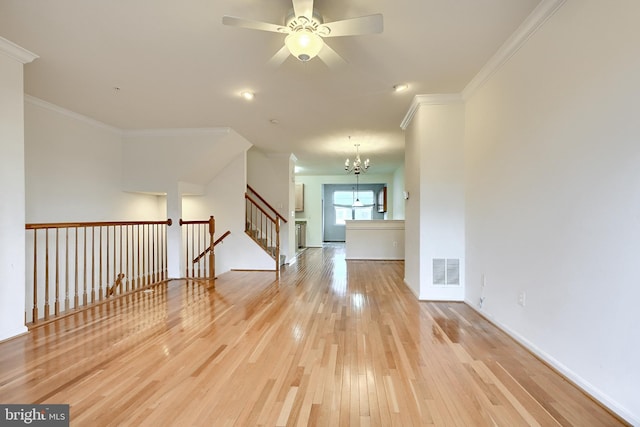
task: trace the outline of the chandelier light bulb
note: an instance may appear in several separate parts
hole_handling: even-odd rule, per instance
[[[352,163],[350,165],[350,160],[347,158],[345,162],[345,170],[349,173],[353,172],[354,174],[358,175],[367,171],[370,166],[370,161],[368,157],[363,163],[359,154],[359,144],[353,144],[356,148],[356,155]]]

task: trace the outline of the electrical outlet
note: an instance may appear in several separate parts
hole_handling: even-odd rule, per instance
[[[393,242],[393,246],[394,248],[398,247],[398,242],[396,241]]]
[[[524,291],[520,291],[518,297],[518,303],[520,306],[525,307],[526,303],[526,292]]]
[[[480,300],[479,304],[479,308],[482,309],[484,303],[485,297],[481,297]]]

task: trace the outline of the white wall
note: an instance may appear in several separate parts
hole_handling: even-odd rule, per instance
[[[123,186],[128,191],[164,193],[180,184],[182,188],[196,194],[200,194],[205,186],[234,158],[251,147],[250,143],[230,128],[212,128],[210,129],[178,129],[129,131],[123,134],[124,143],[122,159],[123,167]]]
[[[419,137],[420,130],[418,121],[412,123],[405,131],[405,172],[404,176],[405,180],[405,190],[408,194],[408,198],[405,202],[405,273],[404,281],[418,299],[420,295],[420,282],[422,265],[420,261],[420,238],[422,227],[420,219],[420,149]]]
[[[247,152],[247,182],[254,189],[283,217],[287,219],[287,223],[281,222],[280,235],[281,255],[285,255],[287,263],[295,254],[295,228],[294,181],[293,176],[294,156],[289,154],[267,155],[254,147]]]
[[[275,270],[275,261],[248,236],[244,233],[245,225],[245,202],[244,195],[246,187],[246,155],[243,153],[238,155],[205,186],[205,193],[201,196],[183,196],[183,215],[185,220],[207,219],[210,215],[214,215],[216,223],[216,238],[228,230],[232,233],[220,244],[216,248],[216,274],[219,275],[232,269],[245,270]]]
[[[34,56],[0,37],[0,152],[0,180],[1,186],[0,201],[0,340],[25,332],[24,315],[25,295],[24,291],[25,275],[25,225],[24,140],[23,80],[23,63],[33,60]],[[13,53],[26,56],[21,59],[13,56]]]
[[[165,220],[164,201],[156,196],[122,192],[122,144],[121,135],[118,131],[36,99],[28,97],[25,107],[26,223],[82,221]]]
[[[353,220],[346,220],[345,231],[346,236],[345,249],[345,259],[350,260],[404,260],[404,246],[405,228],[404,221],[400,220],[373,220],[369,221]]]
[[[323,242],[323,184],[355,184],[355,177],[353,174],[345,175],[314,176],[310,175],[296,175],[295,179],[296,183],[304,183],[304,211],[295,213],[296,218],[303,218],[307,220],[306,231],[306,245],[309,247],[321,247]],[[388,200],[392,200],[394,196],[393,185],[393,175],[381,174],[374,174],[370,172],[360,176],[360,184],[375,183],[388,184],[387,196]],[[388,212],[389,217],[393,215],[393,212]]]
[[[420,220],[422,224],[420,236],[422,271],[420,294],[420,299],[463,301],[465,293],[465,281],[464,266],[465,262],[464,157],[464,106],[461,100],[452,100],[440,105],[423,105],[416,115],[425,121],[423,133],[420,137],[423,145],[421,149]],[[454,259],[459,261],[459,285],[434,285],[433,280],[433,259]]]
[[[412,235],[406,239],[405,281],[421,300],[463,300],[465,289],[464,261],[465,257],[464,208],[464,107],[461,96],[443,95],[423,95],[416,98],[405,142],[407,147],[406,172],[410,197],[406,205],[411,206],[407,215],[407,227]],[[459,267],[459,284],[436,285],[433,279],[433,259],[457,260]]]
[[[587,0],[567,2],[467,103],[466,142],[467,302],[478,309],[481,295],[486,299],[481,311],[510,332],[600,400],[635,424],[640,426],[640,340],[636,330],[640,320],[638,305],[640,298],[640,123],[637,104],[640,91],[640,57],[638,53],[640,2],[633,0],[611,2]],[[526,292],[525,306],[517,305],[520,292]],[[481,287],[484,274],[487,286]]]

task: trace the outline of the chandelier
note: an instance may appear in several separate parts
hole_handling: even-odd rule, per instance
[[[353,144],[356,148],[356,156],[351,163],[348,157],[345,162],[345,170],[349,173],[354,173],[356,177],[356,188],[354,197],[355,199],[352,206],[355,207],[364,207],[363,203],[359,199],[359,177],[360,173],[364,173],[369,169],[370,163],[368,158],[363,162],[360,157],[359,152],[359,144]],[[350,135],[348,139],[351,139]]]
[[[349,173],[353,172],[356,175],[366,172],[370,165],[368,157],[363,163],[361,160],[359,153],[359,148],[358,148],[360,144],[353,144],[356,148],[356,157],[351,164],[349,158],[346,159],[345,164],[345,170]]]

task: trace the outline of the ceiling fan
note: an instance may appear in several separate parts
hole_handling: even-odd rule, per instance
[[[270,59],[269,64],[275,66],[280,65],[291,54],[302,62],[306,62],[317,56],[330,67],[341,65],[344,61],[335,51],[324,42],[324,38],[380,33],[383,29],[383,18],[382,14],[376,14],[326,23],[324,23],[322,15],[313,8],[315,0],[292,0],[293,9],[288,14],[283,25],[251,20],[231,16],[223,15],[222,24],[226,25],[258,30],[287,34],[283,47]]]

